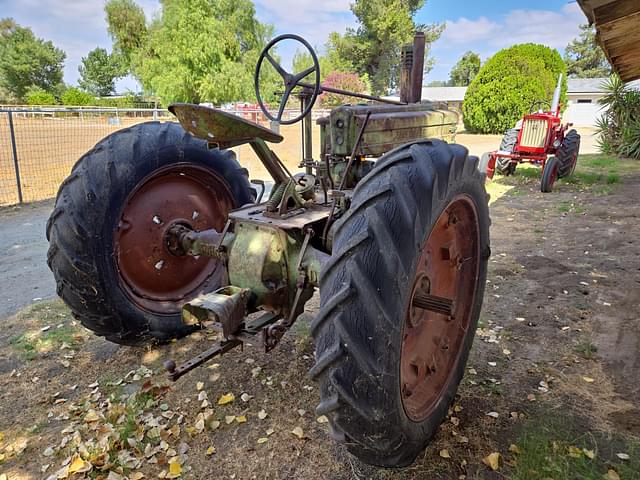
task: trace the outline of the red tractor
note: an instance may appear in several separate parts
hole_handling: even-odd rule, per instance
[[[551,192],[557,179],[571,175],[575,169],[580,145],[580,136],[575,129],[568,130],[573,124],[562,124],[560,116],[560,98],[562,75],[560,75],[551,105],[545,101],[538,101],[533,104],[529,114],[525,115],[513,128],[506,131],[501,143],[499,150],[485,153],[482,157],[479,167],[486,172],[487,178],[493,178],[496,171],[506,176],[514,173],[517,165],[526,162],[538,165],[542,167],[541,192]]]

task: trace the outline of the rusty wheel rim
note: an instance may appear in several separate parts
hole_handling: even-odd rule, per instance
[[[464,348],[465,339],[470,326],[476,292],[479,269],[479,232],[478,215],[473,201],[466,195],[457,195],[447,206],[437,220],[419,252],[419,257],[411,293],[406,309],[401,350],[400,371],[401,398],[405,412],[410,419],[417,422],[424,420],[432,413],[453,379]]]
[[[218,261],[204,256],[177,255],[169,250],[167,231],[178,223],[198,231],[214,228],[219,231],[223,229],[229,212],[233,207],[233,197],[225,181],[211,170],[196,165],[176,164],[155,171],[140,182],[126,200],[115,231],[114,240],[115,258],[121,286],[134,303],[146,310],[161,314],[172,314],[178,312],[183,303],[197,294],[212,281],[212,276],[220,271]]]

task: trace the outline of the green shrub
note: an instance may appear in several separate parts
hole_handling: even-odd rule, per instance
[[[602,85],[607,94],[599,101],[605,108],[605,114],[597,121],[598,144],[602,153],[613,154],[619,156],[640,159],[640,91],[630,88],[616,75],[614,75]]]
[[[95,98],[90,94],[79,89],[74,87],[70,87],[64,91],[61,97],[62,104],[68,106],[76,106],[95,105]]]
[[[465,127],[470,132],[499,134],[514,126],[524,113],[528,113],[533,103],[540,100],[551,102],[559,74],[562,73],[564,77],[561,94],[561,103],[566,105],[566,65],[557,51],[543,45],[529,44],[521,44],[499,51],[484,64],[466,92],[463,107],[463,116]]]
[[[57,103],[55,96],[51,93],[38,86],[31,86],[27,91],[25,95],[25,99],[28,105],[39,106],[56,105]]]

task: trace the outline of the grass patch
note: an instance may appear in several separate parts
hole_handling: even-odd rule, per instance
[[[564,201],[559,203],[557,208],[560,213],[570,213],[581,214],[585,213],[585,208],[572,202]]]
[[[590,342],[586,341],[577,345],[574,349],[575,352],[581,356],[586,359],[592,359],[594,355],[597,351],[597,347]]]
[[[43,353],[58,350],[66,344],[70,348],[76,346],[84,340],[86,334],[76,326],[67,307],[59,300],[48,301],[34,305],[19,313],[18,318],[19,322],[27,327],[23,333],[13,336],[9,341],[10,345],[26,360],[33,360]]]
[[[620,437],[608,437],[598,432],[589,432],[579,426],[577,420],[563,413],[554,411],[542,411],[525,424],[515,444],[521,453],[513,455],[514,464],[507,478],[514,480],[570,479],[591,480],[602,480],[609,470],[614,470],[623,480],[636,478],[640,468],[640,442]],[[627,453],[630,457],[629,461],[617,458],[616,453]]]

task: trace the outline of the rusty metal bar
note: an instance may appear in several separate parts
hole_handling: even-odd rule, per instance
[[[416,292],[412,301],[412,305],[419,308],[437,313],[448,316],[452,316],[453,304],[452,300],[446,298],[424,293]]]
[[[24,203],[23,202],[23,197],[21,185],[21,180],[19,164],[18,160],[14,126],[12,112],[10,109],[8,112],[8,121],[9,125],[10,137],[12,148],[12,154],[13,158],[16,181],[18,198],[20,204]]]
[[[173,381],[175,381],[193,369],[205,363],[216,356],[221,355],[242,344],[243,342],[239,340],[233,339],[231,340],[223,341],[182,364],[178,367],[172,360],[165,363],[169,378]]]
[[[414,37],[413,54],[413,62],[411,72],[411,103],[420,103],[422,96],[422,89],[424,70],[425,42],[425,34],[422,32],[417,32]]]
[[[325,85],[320,85],[321,92],[327,92],[332,93],[339,94],[352,97],[365,99],[394,105],[406,105],[406,103],[374,96],[370,95],[363,94],[351,92],[344,90],[323,86]],[[310,88],[314,88],[314,85],[304,82],[298,82],[298,85]]]
[[[355,157],[356,157],[356,153],[359,147],[365,130],[372,112],[369,110],[366,114],[359,132],[350,157],[342,177],[338,190],[343,190],[347,178]]]

